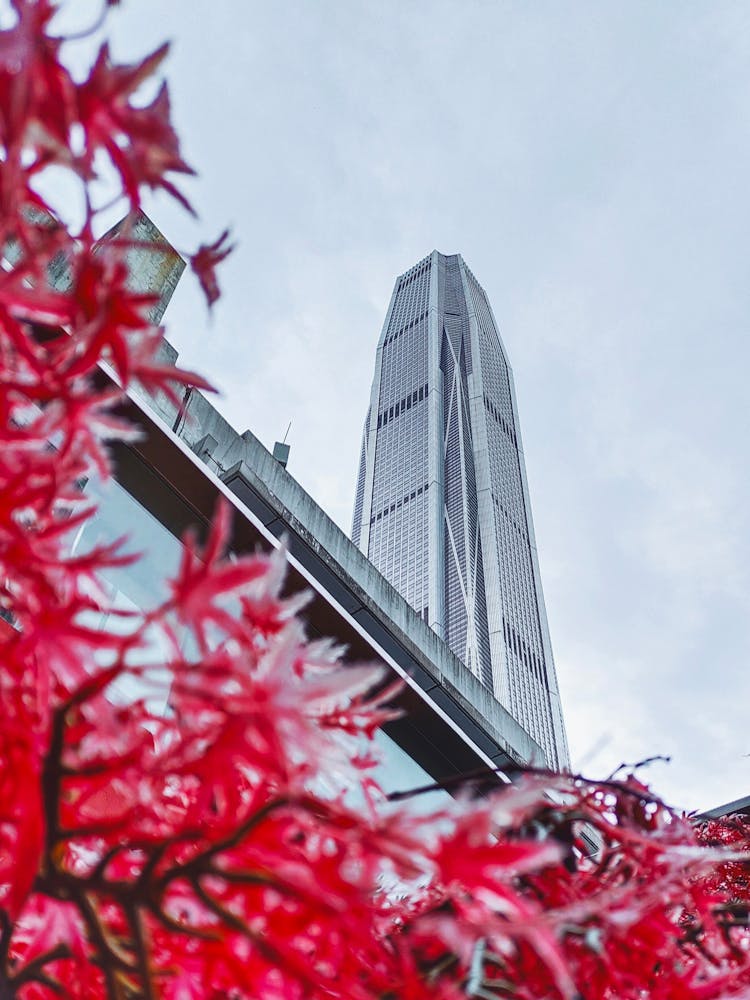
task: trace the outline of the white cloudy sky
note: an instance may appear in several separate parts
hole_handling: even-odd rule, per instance
[[[574,762],[594,775],[654,753],[674,758],[649,772],[655,788],[678,806],[701,808],[750,793],[748,565],[748,246],[750,154],[750,6],[726,2],[454,0],[279,0],[128,0],[111,21],[115,57],[130,58],[168,37],[175,43],[167,69],[185,152],[203,175],[190,189],[202,214],[202,231],[160,202],[148,206],[157,223],[182,248],[231,224],[239,246],[222,274],[225,294],[210,324],[194,289],[185,279],[170,310],[169,334],[185,363],[211,376],[224,393],[219,405],[239,430],[249,428],[270,446],[292,420],[290,471],[339,524],[348,531],[359,446],[377,339],[395,277],[434,248],[462,254],[489,294],[514,366],[543,580]]]

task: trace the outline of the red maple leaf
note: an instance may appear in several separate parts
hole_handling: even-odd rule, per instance
[[[209,306],[211,308],[220,296],[220,291],[216,274],[217,267],[234,249],[234,244],[228,244],[230,234],[227,228],[214,243],[200,246],[198,250],[190,258],[190,267],[197,275]]]
[[[78,105],[80,121],[86,134],[86,162],[92,170],[98,148],[106,150],[120,175],[127,195],[134,205],[139,205],[139,186],[165,189],[190,210],[189,203],[168,178],[168,173],[194,174],[181,155],[178,138],[170,120],[170,108],[167,87],[163,84],[154,100],[148,106],[139,106],[132,100],[144,82],[154,75],[167,54],[170,46],[165,44],[139,62],[131,65],[112,63],[108,43],[101,46],[88,78],[80,88]]]

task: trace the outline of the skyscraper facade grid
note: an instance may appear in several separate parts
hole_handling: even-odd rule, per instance
[[[397,279],[378,345],[370,404],[365,421],[353,521],[352,539],[413,607],[539,743],[550,767],[568,768],[569,757],[539,571],[512,372],[487,296],[461,257],[434,252]]]

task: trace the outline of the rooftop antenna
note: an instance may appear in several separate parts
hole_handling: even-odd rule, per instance
[[[292,422],[291,419],[288,426],[282,442],[276,441],[273,450],[273,457],[282,467],[286,468],[288,463],[290,447],[286,442],[291,426]]]

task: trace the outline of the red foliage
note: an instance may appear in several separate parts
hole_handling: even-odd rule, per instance
[[[379,668],[343,666],[331,644],[307,641],[294,603],[281,597],[284,555],[225,558],[229,514],[222,509],[202,550],[189,538],[162,605],[129,612],[128,629],[105,631],[95,613],[110,610],[103,578],[133,558],[118,539],[72,555],[71,536],[92,515],[80,483],[109,473],[106,440],[129,433],[113,410],[121,396],[99,373],[106,363],[126,387],[136,378],[154,392],[199,379],[156,362],[160,334],[144,319],[149,300],[129,289],[124,256],[115,243],[97,251],[92,206],[79,233],[70,233],[34,189],[35,177],[53,162],[79,178],[88,203],[101,152],[112,158],[124,198],[134,207],[145,185],[183,200],[169,175],[188,172],[171,125],[166,86],[149,107],[133,103],[140,85],[157,70],[165,49],[132,66],[114,65],[104,45],[84,82],[76,83],[61,60],[61,40],[50,34],[55,5],[48,0],[14,0],[17,24],[0,34],[0,243],[6,264],[0,272],[0,651],[0,998],[149,998],[435,998],[480,997],[693,1000],[750,996],[748,953],[748,823],[741,819],[695,826],[664,808],[636,781],[593,783],[572,776],[530,775],[491,799],[463,799],[427,818],[386,799],[371,776],[362,747],[390,714]],[[219,294],[213,269],[227,253],[226,235],[191,258],[210,302]],[[132,698],[115,698],[112,687],[127,678]],[[594,833],[601,846],[593,856],[585,838]],[[49,282],[64,262],[67,281]]]
[[[229,230],[225,230],[214,243],[207,245],[202,245],[190,260],[192,269],[197,275],[210,308],[219,299],[220,292],[216,275],[216,269],[227,256],[232,252],[233,246],[228,244],[229,236]]]

